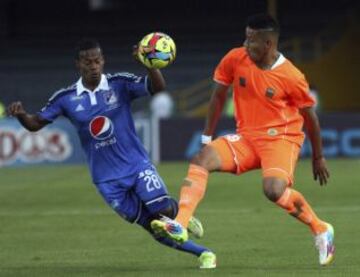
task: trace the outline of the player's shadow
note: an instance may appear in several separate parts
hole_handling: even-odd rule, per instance
[[[124,265],[115,266],[111,265],[107,266],[103,265],[95,266],[73,265],[40,265],[12,267],[0,267],[0,276],[33,277],[38,277],[42,276],[53,277],[83,276],[90,277],[121,276],[162,276],[166,277],[173,276],[193,276],[198,274],[196,273],[201,273],[199,269],[195,267],[188,267],[176,266],[176,264],[173,266],[163,266],[165,265],[158,266],[152,265],[151,267],[133,263],[131,265],[123,266]]]

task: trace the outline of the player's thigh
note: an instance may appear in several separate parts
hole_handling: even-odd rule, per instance
[[[133,190],[117,182],[106,182],[104,183],[96,184],[97,189],[104,199],[107,204],[119,215],[126,220],[132,223],[137,221],[140,217],[143,204],[139,198]]]
[[[294,173],[296,165],[300,151],[300,147],[298,144],[284,140],[273,140],[275,141],[259,142],[257,144],[257,150],[261,158],[261,162],[262,172],[263,178],[278,178],[286,181],[287,185],[292,185],[294,181]]]
[[[136,194],[144,204],[147,209],[153,214],[157,214],[159,212],[168,208],[171,204],[170,198],[165,184],[154,166],[149,166],[139,172],[135,182],[134,189]]]
[[[250,142],[245,139],[242,136],[235,134],[220,137],[209,144],[218,154],[220,161],[220,171],[233,173],[238,174],[260,167],[260,160]]]

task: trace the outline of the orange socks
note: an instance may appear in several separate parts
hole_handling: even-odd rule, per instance
[[[179,211],[175,220],[179,222],[183,227],[187,228],[188,223],[194,212],[197,206],[205,195],[209,172],[204,168],[190,163],[188,174],[183,183],[180,194],[179,207]],[[324,222],[319,219],[304,198],[301,193],[287,187],[283,194],[276,203],[279,206],[285,209],[288,213],[307,225],[309,226],[314,234],[319,234],[325,231],[327,227]]]
[[[197,206],[204,196],[205,194],[209,172],[204,168],[194,164],[190,164],[188,174],[183,183],[180,194],[179,207],[179,211],[177,216],[175,220],[179,222],[183,226],[187,229],[188,223],[194,212]]]
[[[306,201],[301,193],[287,187],[283,194],[276,203],[279,206],[285,209],[288,213],[296,218],[310,227],[313,234],[318,234],[326,231],[326,227],[325,223],[318,218],[315,213],[310,206]]]

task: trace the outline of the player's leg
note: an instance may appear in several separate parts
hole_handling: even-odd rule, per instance
[[[290,214],[301,222],[309,226],[315,237],[315,242],[319,252],[319,263],[322,265],[329,265],[333,259],[335,250],[334,241],[334,229],[330,224],[320,220],[309,204],[301,193],[287,186],[285,179],[273,177],[265,177],[263,180],[264,192],[268,199],[274,202],[279,206],[286,210]]]
[[[136,188],[116,182],[109,182],[97,184],[98,191],[111,208],[122,217],[131,223],[137,223],[141,225],[146,229],[150,229],[150,223],[149,218],[154,219],[166,218],[169,220],[176,217],[178,210],[178,203],[168,195],[164,184],[159,175],[157,175],[156,171],[147,171],[151,177],[151,174],[155,174],[158,181],[163,189],[159,189],[150,193],[142,191],[141,193],[136,192],[137,188],[143,188],[146,186],[140,178],[134,186]],[[194,222],[196,222],[197,228],[202,228],[200,220],[193,218]],[[191,234],[197,231],[195,230],[191,230]],[[140,197],[146,199],[145,203]],[[199,234],[195,234],[195,236],[199,236]]]
[[[156,240],[160,243],[173,249],[189,253],[195,255],[199,258],[200,268],[208,269],[216,267],[216,255],[208,248],[198,244],[188,239],[184,242],[180,244],[173,240],[157,232],[151,227],[151,223],[156,219],[160,219],[161,217],[161,222],[165,222],[169,221],[176,216],[178,210],[178,206],[176,201],[170,197],[163,197],[160,202],[154,202],[148,199],[147,204],[142,205],[142,210],[139,218],[136,223],[142,226],[145,230],[149,231],[154,238]],[[162,185],[164,185],[160,177],[157,174],[157,178],[161,181]],[[143,193],[142,196],[147,195],[147,193]],[[159,197],[155,197],[156,200]],[[182,228],[181,226],[178,227]]]
[[[156,240],[163,244],[179,250],[194,254],[199,257],[205,252],[212,252],[207,248],[197,244],[192,241],[185,239],[186,242],[180,245],[174,241],[159,234],[150,225],[153,220],[162,218],[161,222],[168,222],[175,217],[178,211],[178,205],[176,201],[169,196],[164,182],[157,172],[155,167],[152,166],[143,170],[139,173],[134,186],[134,191],[144,205],[142,210],[143,216],[140,216],[138,223],[154,235]],[[211,254],[213,257],[215,260],[215,255]],[[182,229],[182,226],[177,226],[181,229]]]
[[[140,225],[152,235],[155,240],[164,245],[174,249],[192,254],[199,258],[200,268],[216,268],[216,255],[208,248],[198,244],[191,240],[188,240],[181,244],[178,243],[171,239],[167,237],[162,236],[158,234],[152,229],[150,224],[154,219],[154,215],[150,214],[150,212],[144,206],[139,219],[136,223]]]
[[[155,218],[159,218],[161,213],[166,213],[166,216],[175,217],[177,210],[177,205],[176,201],[169,197],[160,198],[159,206],[150,201],[152,205],[149,205],[151,212],[141,200],[134,190],[129,188],[129,187],[116,182],[108,182],[96,185],[99,192],[103,197],[105,201],[116,213],[129,222],[138,224],[151,233],[158,242],[171,248],[190,253],[199,257],[200,267],[207,268],[214,268],[216,265],[216,256],[207,248],[197,244],[189,240],[185,243],[181,245],[177,244],[173,241],[171,239],[160,237],[154,234],[150,226],[150,222]]]
[[[193,158],[189,167],[188,173],[182,184],[179,203],[179,211],[175,220],[183,226],[188,226],[189,220],[195,211],[197,206],[205,195],[209,172],[218,171],[239,174],[253,168],[259,167],[259,162],[250,144],[243,138],[240,135],[234,134],[218,138],[203,148],[198,155]]]
[[[191,217],[194,213],[198,205],[204,197],[207,186],[209,173],[222,170],[224,171],[235,172],[235,165],[231,151],[224,139],[217,139],[203,148],[191,161],[189,167],[187,175],[183,181],[181,187],[179,205],[179,212],[175,220],[185,227],[187,227]]]
[[[171,221],[157,220],[152,221],[152,229],[156,232],[166,236],[179,243],[186,241],[187,235],[186,229],[187,229],[191,218],[193,215],[197,206],[200,202],[205,194],[209,172],[219,170],[221,165],[219,154],[215,149],[214,145],[218,145],[216,141],[209,145],[205,146],[192,160],[189,168],[187,176],[183,182],[181,188],[179,204],[179,212],[175,220]]]
[[[126,185],[116,181],[114,182],[107,182],[96,184],[97,189],[100,194],[108,205],[120,216],[127,221],[131,223],[137,222],[141,215],[141,211],[143,205],[134,192],[130,189],[130,185]]]
[[[319,234],[323,232],[327,229],[326,223],[319,219],[309,204],[305,199],[301,193],[287,186],[287,181],[282,177],[264,177],[263,181],[263,185],[264,193],[268,199],[275,203],[279,206],[283,208],[291,215],[300,221],[309,226],[313,234]]]
[[[263,187],[264,193],[268,199],[284,209],[291,215],[308,226],[317,239],[319,246],[319,263],[324,265],[330,263],[333,257],[334,250],[333,239],[333,229],[331,225],[319,219],[309,204],[301,193],[292,188],[294,170],[299,152],[299,147],[295,144],[281,140],[272,143],[267,148],[265,145],[259,150],[262,159],[263,177]]]
[[[205,194],[208,176],[209,172],[217,171],[241,174],[240,173],[260,166],[260,162],[248,141],[237,135],[228,135],[217,139],[206,146],[200,152],[192,161],[189,168],[188,174],[182,185],[179,203],[179,212],[173,224],[164,223],[159,221],[153,222],[155,228],[163,229],[168,236],[177,241],[181,241],[181,236],[171,230],[179,223],[183,226],[188,226],[189,220]]]
[[[156,216],[156,220],[157,219],[161,220],[162,224],[166,224],[166,222],[172,222],[176,224],[177,223],[172,221],[176,216],[178,212],[178,202],[172,198],[171,197],[167,200],[169,205],[161,207],[161,211],[156,208],[152,208],[153,214],[161,216]],[[204,234],[204,231],[203,226],[200,220],[193,216],[192,216],[187,227],[187,230],[189,234],[198,239],[202,238]],[[183,226],[179,226],[180,229]]]
[[[181,244],[179,244],[175,242],[171,239],[166,237],[162,237],[157,235],[152,234],[155,239],[156,240],[160,243],[173,249],[174,249],[192,254],[197,256],[199,260],[199,267],[202,269],[209,269],[216,268],[216,256],[214,252],[207,248],[198,244],[197,244],[191,240],[187,240],[187,241]]]

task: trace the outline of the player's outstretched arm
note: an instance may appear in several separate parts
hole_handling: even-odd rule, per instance
[[[148,72],[148,74],[147,74],[151,82],[151,94],[153,95],[166,89],[166,83],[160,70],[158,69],[153,69],[147,68]]]
[[[30,131],[35,132],[41,129],[46,125],[48,124],[48,122],[42,119],[37,115],[28,114],[23,107],[21,102],[13,102],[8,106],[7,111],[8,115],[16,117],[23,127]]]
[[[228,86],[223,85],[218,83],[216,83],[214,91],[213,91],[209,105],[206,121],[204,130],[203,135],[207,136],[211,136],[213,135],[219,119],[221,115],[224,106],[227,98]]]
[[[309,107],[310,108],[304,108],[300,110],[301,113],[304,119],[304,124],[307,131],[308,136],[311,142],[312,148],[312,158],[313,172],[314,180],[319,180],[320,185],[326,184],[329,177],[330,177],[329,172],[326,165],[326,161],[323,155],[321,138],[320,131],[320,126],[318,118],[313,108]]]

